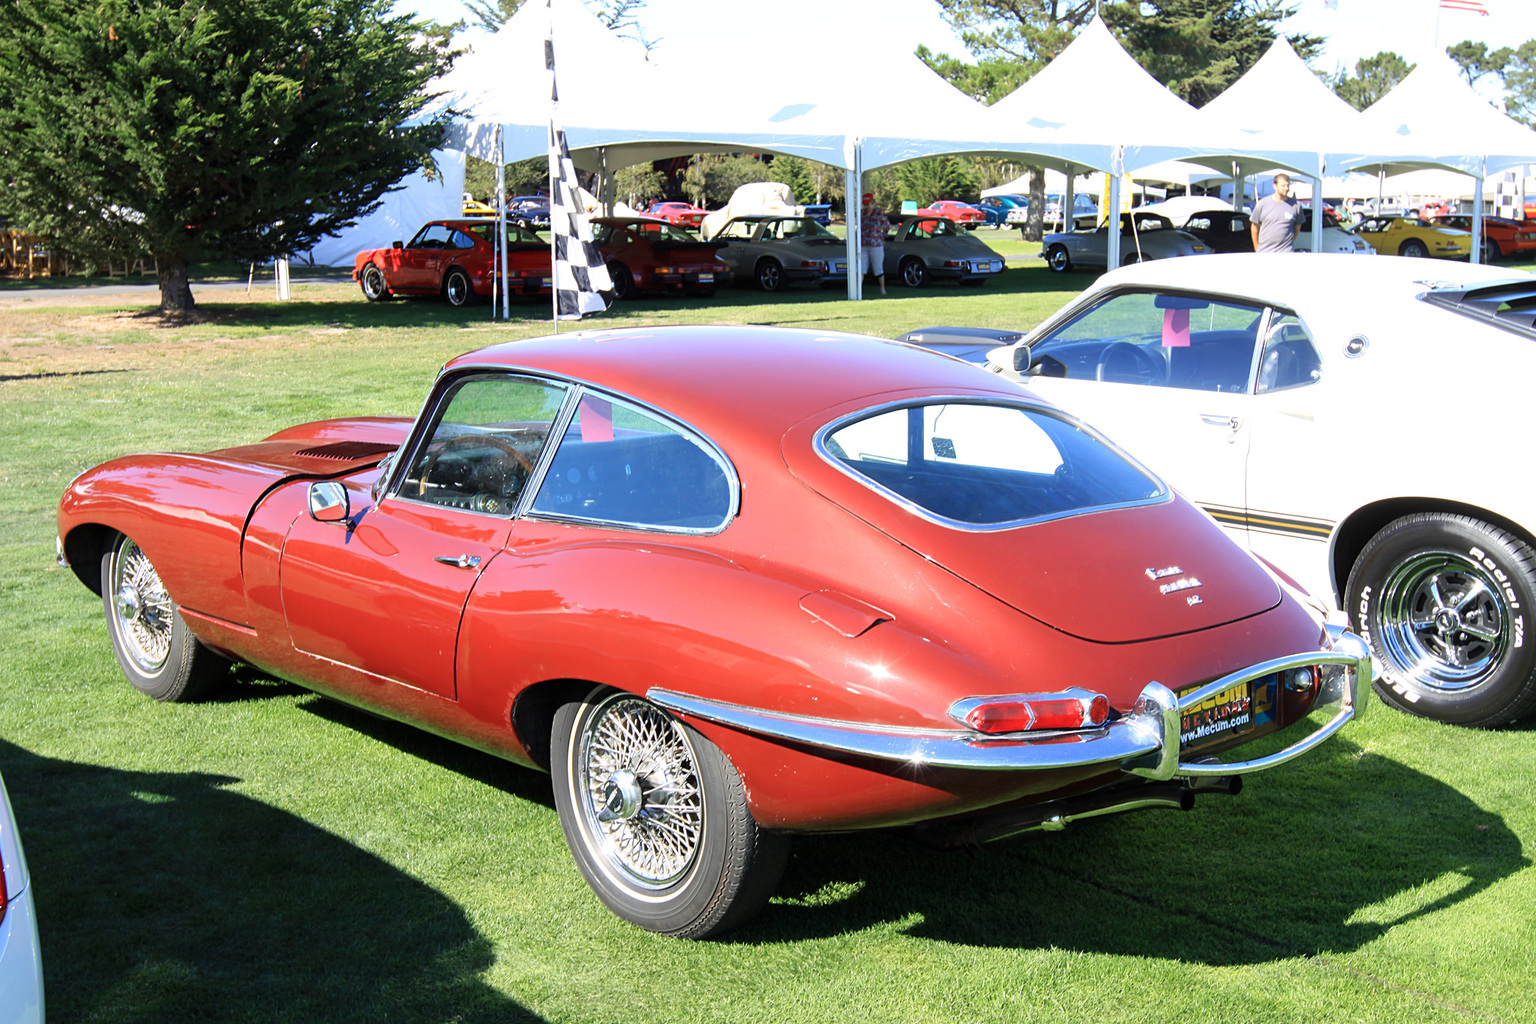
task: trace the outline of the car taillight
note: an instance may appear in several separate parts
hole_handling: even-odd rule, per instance
[[[1010,695],[964,699],[955,703],[949,710],[950,717],[976,731],[988,733],[1005,733],[1034,730],[1082,728],[1101,725],[1108,719],[1109,703],[1105,695],[1074,688],[1060,693]]]
[[[947,260],[942,264],[947,268],[961,268],[963,265],[961,261],[957,260]]]
[[[824,261],[803,260],[800,264],[801,267],[807,269],[815,269],[826,270],[826,265]]]

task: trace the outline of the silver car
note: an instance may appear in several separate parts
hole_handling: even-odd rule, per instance
[[[1210,254],[1210,247],[1197,237],[1175,228],[1169,219],[1158,214],[1132,211],[1120,215],[1121,243],[1121,263],[1126,264],[1172,257]],[[1043,256],[1052,271],[1065,272],[1077,266],[1107,267],[1108,230],[1106,224],[1094,231],[1047,234],[1043,241]]]
[[[774,292],[793,282],[816,284],[846,283],[847,263],[844,239],[833,234],[811,217],[759,215],[734,218],[726,222],[709,240],[726,243],[717,254],[731,269],[736,280],[753,280],[763,291]]]
[[[967,231],[960,230],[952,220],[927,216],[907,215],[896,219],[893,224],[893,237],[887,237],[884,256],[884,272],[889,276],[898,276],[908,287],[919,287],[931,280],[947,279],[978,286],[1004,269],[1004,258]]]

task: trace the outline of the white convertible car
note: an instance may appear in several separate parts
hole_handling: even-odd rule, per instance
[[[1343,611],[1375,650],[1383,697],[1406,711],[1449,722],[1486,727],[1509,722],[1536,710],[1536,483],[1530,466],[1536,387],[1536,278],[1512,270],[1428,260],[1243,254],[1141,264],[1107,273],[1072,303],[1014,345],[990,352],[989,365],[1086,419],[1197,502],[1252,551]]]

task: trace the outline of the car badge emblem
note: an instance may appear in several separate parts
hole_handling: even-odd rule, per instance
[[[1144,571],[1148,578],[1154,581],[1171,576],[1181,575],[1183,571],[1179,566],[1170,566],[1163,569],[1148,568]]]
[[[1196,577],[1185,577],[1170,583],[1160,585],[1159,589],[1160,593],[1165,595],[1200,587],[1204,584]]]

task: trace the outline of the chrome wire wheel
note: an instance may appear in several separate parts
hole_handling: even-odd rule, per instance
[[[581,735],[575,761],[576,789],[581,796],[580,823],[604,871],[620,882],[643,890],[660,890],[675,884],[690,871],[703,844],[705,804],[694,748],[685,732],[669,715],[649,702],[624,693],[609,698],[594,709]]]
[[[124,540],[113,559],[110,581],[112,608],[123,652],[146,675],[154,675],[165,665],[170,652],[174,622],[174,606],[156,570],[142,550],[131,540]]]
[[[1380,652],[1396,671],[1438,691],[1459,691],[1480,685],[1503,664],[1513,635],[1512,615],[1503,591],[1484,569],[1467,557],[1448,551],[1423,551],[1394,564],[1382,582],[1375,637]]]

